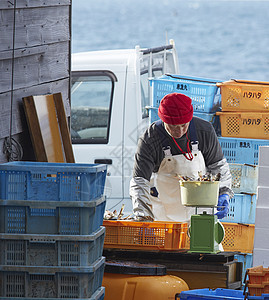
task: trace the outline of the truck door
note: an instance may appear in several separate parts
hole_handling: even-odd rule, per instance
[[[124,82],[126,72],[123,66],[122,70],[118,70],[117,75],[109,71],[102,70],[92,71],[72,71],[71,104],[71,136],[76,163],[104,163],[108,165],[107,179],[106,181],[105,194],[110,200],[107,204],[107,209],[112,209],[114,205],[113,200],[118,201],[114,198],[123,198],[122,175],[122,139],[123,122],[124,90],[117,87],[118,81]]]

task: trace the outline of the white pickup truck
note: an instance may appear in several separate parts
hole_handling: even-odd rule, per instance
[[[132,207],[129,192],[129,185],[132,174],[134,156],[137,146],[138,138],[149,125],[149,120],[147,106],[151,106],[151,98],[149,78],[157,77],[166,73],[179,74],[178,59],[174,43],[171,39],[169,45],[147,49],[143,49],[138,46],[134,49],[122,50],[95,51],[72,54],[72,64],[71,113],[71,135],[75,159],[76,163],[104,163],[108,165],[108,170],[105,191],[107,199],[106,209],[119,211],[122,205],[125,204],[124,213],[131,213]]]

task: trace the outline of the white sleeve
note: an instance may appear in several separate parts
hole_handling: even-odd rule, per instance
[[[231,199],[234,195],[234,194],[231,188],[232,182],[232,177],[230,171],[229,165],[225,157],[223,159],[215,163],[208,166],[207,165],[207,170],[211,172],[215,175],[219,173],[220,173],[220,190],[219,188],[220,194],[222,194],[227,193],[230,197]]]
[[[130,195],[132,202],[133,208],[133,212],[136,217],[145,217],[150,216],[150,217],[154,218],[154,216],[152,212],[152,207],[150,199],[150,182],[144,178],[142,177],[135,177],[131,179],[130,184]]]

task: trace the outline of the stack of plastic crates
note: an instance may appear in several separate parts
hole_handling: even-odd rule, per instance
[[[221,90],[221,103],[222,111],[217,113],[220,117],[221,125],[221,135],[227,137],[243,138],[262,139],[269,139],[269,82],[261,82],[237,80],[232,80],[224,82],[218,84]]]
[[[258,266],[247,269],[246,278],[245,292],[247,296],[247,299],[269,299],[269,268],[265,268],[262,266]]]
[[[243,252],[235,257],[243,263],[243,279],[247,268],[252,267],[252,255],[254,243],[254,230],[257,195],[257,189],[259,153],[259,146],[269,145],[269,83],[261,82],[231,80],[216,84],[220,87],[221,97],[221,112],[215,113],[220,116],[221,132],[219,139],[224,155],[230,165],[230,169],[232,176],[232,188],[235,193],[234,198],[230,200],[230,210],[227,217],[222,220],[225,230],[225,238],[223,242],[224,251],[239,251]]]
[[[269,82],[240,81],[236,80],[232,80],[216,84],[220,87],[221,99],[221,112],[215,113],[220,116],[221,136],[219,139],[225,156],[229,163],[258,164],[258,158],[259,146],[269,145]]]
[[[232,80],[216,84],[220,87],[221,99],[221,112],[215,113],[220,116],[221,132],[221,136],[219,140],[223,149],[224,155],[229,163],[237,163],[257,165],[258,163],[259,146],[264,146],[269,145],[269,82],[240,81],[236,80]]]
[[[259,152],[259,147],[269,145],[269,140],[236,138],[226,137],[218,137],[223,153],[229,164],[232,177],[232,188],[235,194],[233,198],[230,201],[230,207],[228,215],[221,220],[225,228],[225,237],[223,243],[222,242],[225,251],[239,251],[242,253],[235,256],[238,260],[243,263],[243,271],[242,278],[244,278],[246,269],[252,267],[253,259],[254,236],[255,226],[255,220],[257,197],[258,174]]]
[[[225,251],[239,251],[242,253],[234,255],[236,259],[243,264],[242,277],[244,279],[246,269],[252,267],[253,259],[253,254],[255,223],[255,217],[257,197],[256,191],[257,189],[258,167],[254,165],[230,163],[229,165],[232,177],[232,188],[235,194],[233,198],[229,200],[229,211],[227,216],[221,220],[225,229],[225,237],[222,244]]]
[[[166,95],[175,92],[184,94],[188,96],[192,99],[192,103],[194,110],[194,116],[198,117],[211,122],[217,133],[220,134],[220,128],[219,119],[216,115],[216,111],[220,110],[220,95],[218,92],[218,87],[216,84],[218,80],[203,78],[179,75],[163,75],[163,76],[149,80],[152,87],[152,106],[148,108],[149,112],[150,123],[151,123],[159,119],[158,114],[158,108],[162,98]]]
[[[37,298],[50,299],[70,298],[75,299],[104,299],[105,290],[102,286],[105,258],[102,257],[105,229],[102,225],[105,206],[105,199],[103,195],[106,176],[106,165],[25,162],[13,162],[0,165],[0,238],[1,261],[0,266],[0,298],[25,299]]]

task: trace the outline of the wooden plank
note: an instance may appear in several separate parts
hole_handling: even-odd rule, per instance
[[[14,80],[13,89],[27,88],[28,87],[69,77],[70,73],[69,46],[69,41],[65,42],[61,42],[44,46],[40,46],[40,50],[26,56],[16,58],[14,61]],[[0,62],[1,71],[0,92],[6,92],[11,90],[12,64],[12,59],[5,59]],[[46,49],[46,53],[42,51]]]
[[[48,95],[44,96],[37,96],[33,97],[33,98],[37,112],[39,122],[41,130],[42,137],[44,144],[48,162],[65,162],[65,159],[62,147],[62,142],[59,130],[59,124],[58,126],[56,111],[54,103],[53,95]],[[37,158],[38,161],[42,161],[38,157]],[[39,142],[36,147],[39,148]],[[32,116],[30,113],[30,119]]]
[[[190,288],[190,289],[203,288],[218,288],[216,287],[229,288],[232,286],[236,288],[240,288],[242,284],[242,272],[241,265],[234,258],[234,254],[237,252],[223,252],[216,254],[205,254],[181,252],[147,251],[140,251],[112,249],[104,249],[103,254],[108,260],[121,261],[133,261],[141,263],[148,263],[164,265],[167,269],[167,274],[172,274],[181,278],[186,281]]]
[[[42,45],[40,46],[27,48],[19,49],[15,49],[13,54],[13,50],[9,50],[0,52],[0,61],[5,60],[11,60],[13,57],[14,54],[14,59],[23,58],[27,56],[39,55],[40,54],[44,55],[47,53],[48,49],[48,45]]]
[[[232,263],[234,264],[226,265],[229,267],[228,272],[228,283],[231,283],[236,281],[237,279],[237,275],[238,275],[237,271],[238,270],[236,269],[241,267],[236,263]]]
[[[22,125],[20,115],[20,111],[18,103],[14,101],[11,109],[11,106],[10,97],[2,99],[5,101],[1,101],[1,95],[0,97],[0,107],[1,111],[0,128],[0,137],[6,137],[10,135],[10,126],[12,126],[12,135],[16,133],[22,131],[18,128],[22,128]],[[12,112],[12,118],[11,116],[11,111]]]
[[[41,95],[25,97],[23,100],[27,120],[36,156],[37,161],[56,162],[70,162],[74,163],[74,159],[72,149],[70,136],[68,140],[68,129],[62,101],[61,94],[55,95]],[[58,124],[60,119],[61,126]],[[68,150],[66,155],[65,149]],[[64,136],[61,135],[63,131]]]
[[[61,93],[58,93],[53,95],[54,99],[54,103],[56,108],[58,122],[60,130],[62,142],[66,159],[66,162],[71,163],[75,163],[75,161],[72,146],[71,138],[69,130],[65,113],[65,109],[63,105],[62,97]]]
[[[1,111],[0,130],[0,145],[2,146],[4,138],[10,135],[22,137],[24,153],[33,153],[31,147],[31,143],[24,143],[26,139],[25,135],[30,138],[22,104],[22,97],[37,94],[52,94],[57,92],[61,92],[63,96],[66,115],[70,115],[69,93],[70,87],[70,51],[71,29],[71,0],[16,0],[16,10],[14,11],[14,7],[15,1],[5,0],[0,0],[0,48],[0,107]],[[13,29],[14,13],[15,11],[15,41],[14,46],[15,50],[14,71],[14,85],[11,87],[12,71],[13,39]],[[5,155],[0,152],[0,158],[2,162],[6,160]],[[11,88],[13,89],[13,104],[11,108]],[[12,124],[10,124],[11,116],[12,112]]]
[[[227,288],[227,274],[223,273],[205,272],[194,272],[182,271],[178,270],[180,271],[167,271],[167,274],[176,276],[184,280],[188,285],[190,289],[194,289],[211,288],[211,289],[218,288]]]
[[[24,98],[24,106],[26,113],[26,117],[33,146],[37,162],[38,161],[45,162],[49,161],[45,150],[45,144],[42,137],[41,126],[39,122],[39,118],[38,113],[36,109],[35,104],[33,100],[33,97],[29,96]]]
[[[66,5],[64,6],[47,6],[31,8],[19,9],[16,10],[15,19],[15,38],[14,49],[32,47],[64,41],[71,40],[71,22],[70,18],[71,6]],[[1,40],[0,47],[0,51],[4,51],[13,49],[13,35],[14,9],[8,10],[0,10],[0,34]]]
[[[71,5],[71,0],[34,0],[36,1],[30,0],[17,0],[16,7],[19,8],[37,7],[46,6],[54,6]],[[1,0],[0,3],[0,9],[9,9],[14,7],[14,0],[13,1],[9,0]]]
[[[234,255],[240,252],[220,252],[215,254],[211,253],[188,253],[187,250],[177,251],[144,251],[124,249],[116,249],[104,247],[103,254],[107,257],[112,259],[116,259],[119,257],[122,259],[130,259],[130,260],[134,259],[157,260],[164,260],[173,264],[176,263],[178,264],[181,263],[185,264],[190,263],[202,264],[207,263],[226,263],[234,261]]]
[[[70,116],[70,107],[69,92],[70,78],[64,78],[56,81],[15,90],[13,96],[13,103],[12,114],[13,118],[12,131],[12,136],[26,130],[27,132],[28,130],[22,103],[22,98],[30,95],[45,94],[51,94],[61,92],[64,104],[66,117]],[[0,109],[1,113],[0,126],[0,139],[6,137],[10,135],[10,129],[11,95],[11,91],[8,92],[0,93]]]
[[[224,269],[224,267],[222,271],[217,271],[209,269],[208,271],[204,270],[195,269],[191,270],[185,269],[183,270],[174,268],[172,269],[167,268],[167,274],[177,276],[185,280],[188,285],[190,289],[210,288],[212,289],[217,288],[240,289],[242,286],[242,280],[241,276],[239,277],[233,277],[232,273],[236,270],[241,268],[236,261],[235,261],[230,264],[229,268]]]

